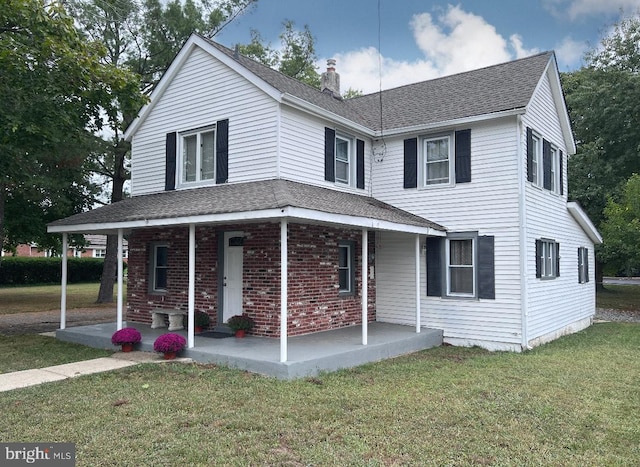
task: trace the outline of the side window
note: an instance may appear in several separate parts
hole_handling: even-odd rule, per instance
[[[350,241],[340,241],[338,247],[338,271],[339,293],[341,295],[355,295],[355,243]]]
[[[462,296],[475,297],[475,245],[474,238],[463,238],[459,239],[447,239],[447,295],[452,296]]]
[[[536,277],[544,279],[552,279],[560,276],[559,259],[559,244],[553,240],[545,239],[538,239],[536,242]]]
[[[346,185],[360,189],[365,189],[365,141],[343,134],[338,134],[335,129],[331,128],[325,127],[324,138],[324,180],[331,182]]]
[[[151,248],[149,288],[151,292],[166,292],[167,288],[168,256],[168,245],[154,244]]]
[[[588,249],[585,247],[578,247],[578,277],[579,283],[585,283],[589,282],[589,270],[588,265],[589,261],[588,256]]]
[[[443,184],[450,184],[450,179],[452,159],[451,154],[451,139],[448,135],[443,137],[429,138],[423,140],[423,166],[423,182],[424,186]]]
[[[353,158],[353,144],[351,139],[338,135],[337,134],[335,141],[335,182],[351,185],[353,177],[352,173],[352,169],[354,165],[352,162]]]

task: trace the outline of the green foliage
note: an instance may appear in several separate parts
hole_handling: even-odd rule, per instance
[[[0,286],[9,285],[50,284],[59,284],[61,280],[61,258],[23,257],[5,257],[0,265]],[[100,280],[104,260],[93,258],[68,258],[68,283],[95,282]]]
[[[601,257],[607,264],[626,275],[631,275],[639,269],[640,261],[640,174],[633,174],[624,186],[620,200],[616,201],[610,196],[604,210],[605,220],[602,229],[602,233],[606,241],[601,251]]]
[[[609,216],[605,212],[610,204],[619,202],[624,190],[624,185],[633,173],[640,173],[640,81],[640,16],[636,15],[616,24],[611,34],[602,39],[601,46],[587,55],[588,65],[575,72],[563,74],[562,79],[569,113],[578,146],[578,153],[569,159],[569,196],[581,204],[592,220],[603,234],[604,244],[598,251],[598,260],[617,261],[613,258],[626,254],[629,260],[640,257],[640,242],[622,246],[621,242],[628,241],[620,236],[610,237],[617,232],[615,226],[608,226],[609,218],[619,218],[610,207]],[[620,254],[614,254],[615,248],[621,248]],[[637,261],[635,267],[640,266]]]
[[[281,45],[280,51],[273,49],[270,44],[265,44],[263,39],[257,30],[251,30],[251,42],[246,45],[237,45],[240,53],[282,73],[316,88],[320,88],[320,76],[316,69],[315,62],[317,58],[315,52],[315,40],[307,24],[302,31],[295,30],[295,22],[286,19],[283,23],[283,30],[280,35]]]

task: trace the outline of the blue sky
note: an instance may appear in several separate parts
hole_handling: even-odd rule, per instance
[[[250,29],[257,29],[265,41],[277,49],[283,20],[293,20],[298,30],[308,25],[315,38],[318,71],[325,71],[327,58],[336,58],[343,91],[350,88],[368,92],[376,91],[380,85],[380,68],[383,89],[499,63],[548,50],[555,50],[560,71],[570,71],[580,67],[584,52],[596,46],[601,38],[622,15],[640,11],[640,0],[462,0],[455,2],[428,0],[259,0],[255,8],[229,25],[213,39],[227,46],[250,42]],[[380,4],[380,24],[378,13]]]

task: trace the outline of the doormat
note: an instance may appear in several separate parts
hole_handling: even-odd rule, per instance
[[[233,334],[222,332],[211,331],[207,331],[196,335],[199,337],[203,337],[220,339],[223,338],[233,337]]]

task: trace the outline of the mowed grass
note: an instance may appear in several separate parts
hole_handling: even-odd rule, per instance
[[[60,310],[61,285],[40,285],[38,286],[6,287],[0,287],[0,314],[24,313],[41,311]],[[67,309],[82,308],[96,308],[108,306],[113,307],[113,304],[96,304],[100,283],[81,283],[79,284],[68,284],[67,289]],[[116,287],[114,287],[114,303],[115,299]],[[126,283],[124,294],[126,295]]]
[[[0,437],[3,441],[76,443],[77,466],[162,465],[499,465],[527,466],[550,465],[576,466],[639,465],[640,454],[640,324],[608,323],[598,325],[522,354],[489,352],[476,348],[442,347],[358,368],[296,381],[281,381],[221,367],[172,363],[140,366],[7,392],[0,399]]]
[[[640,310],[640,286],[634,285],[606,285],[604,290],[598,290],[596,297],[596,306],[602,308],[624,310]]]

